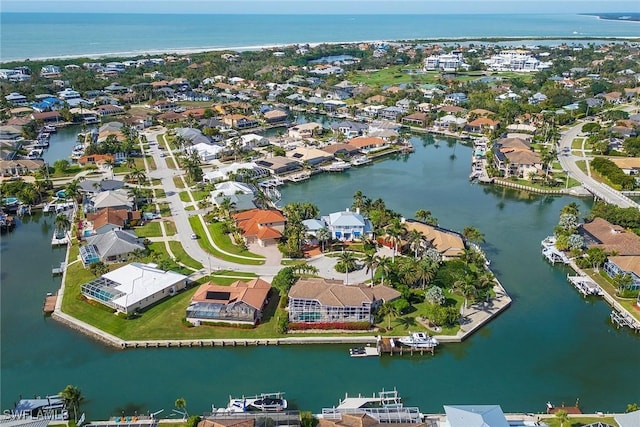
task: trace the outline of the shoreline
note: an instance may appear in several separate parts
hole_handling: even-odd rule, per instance
[[[6,59],[2,58],[0,65],[15,62],[22,62],[56,60],[68,60],[84,58],[93,59],[125,57],[129,58],[134,57],[175,54],[181,55],[211,52],[222,52],[227,51],[240,52],[282,48],[299,45],[308,45],[313,48],[322,45],[334,45],[384,42],[389,43],[441,43],[464,42],[488,42],[493,43],[521,41],[592,41],[596,40],[609,41],[639,41],[640,37],[624,36],[584,36],[574,34],[566,36],[493,36],[473,37],[469,36],[447,37],[440,37],[421,39],[379,39],[344,41],[331,41],[309,42],[302,41],[277,43],[261,45],[231,46],[176,47],[172,48],[141,49],[129,51],[77,54],[71,54],[28,58],[23,57]],[[596,19],[601,17],[593,15]]]

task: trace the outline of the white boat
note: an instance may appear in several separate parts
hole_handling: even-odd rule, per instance
[[[436,339],[430,336],[424,332],[416,332],[410,333],[407,337],[399,338],[398,341],[402,344],[410,347],[417,348],[432,348],[438,345],[439,343]]]
[[[311,175],[310,174],[309,172],[301,172],[299,173],[290,175],[286,177],[289,181],[294,182],[300,182],[309,179]]]
[[[364,156],[359,156],[352,159],[350,163],[354,166],[359,166],[371,163],[371,159],[370,159],[366,156],[362,155]]]
[[[322,167],[323,170],[327,172],[341,172],[351,167],[351,164],[343,161],[336,161],[326,166]]]
[[[57,130],[58,129],[54,126],[49,125],[45,125],[42,130],[48,133],[55,133]]]
[[[277,392],[279,393],[270,393],[262,394],[258,396],[237,398],[230,398],[227,408],[227,412],[243,412],[254,411],[273,412],[285,410],[287,407],[287,401],[283,397],[283,393]]]

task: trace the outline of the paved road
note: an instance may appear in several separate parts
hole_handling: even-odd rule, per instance
[[[191,239],[193,231],[189,222],[189,216],[197,215],[196,211],[186,211],[184,203],[180,200],[179,192],[186,190],[177,188],[173,180],[177,173],[175,169],[168,169],[165,158],[160,156],[161,151],[157,144],[157,137],[166,131],[145,131],[148,141],[152,143],[147,153],[153,156],[157,169],[148,173],[151,179],[160,179],[166,195],[166,199],[170,206],[173,219],[175,223],[178,237],[185,251],[189,256],[203,264],[205,270],[214,272],[218,270],[229,270],[243,272],[252,272],[262,277],[272,277],[281,269],[282,265],[250,265],[234,263],[211,256],[200,246],[197,240]],[[321,276],[343,280],[347,279],[346,275],[337,272],[333,267],[337,259],[321,256],[309,261],[309,264],[317,267]],[[368,278],[364,268],[348,274],[348,283],[361,283]],[[209,239],[212,245],[222,252],[221,248],[217,248],[210,235],[198,237]],[[170,153],[176,165],[175,157]],[[209,232],[205,226],[205,234]]]
[[[582,126],[588,121],[581,121],[565,132],[562,136],[559,142],[559,149],[558,158],[560,163],[564,170],[568,171],[573,178],[581,182],[583,187],[600,199],[623,208],[632,207],[640,209],[640,205],[618,191],[605,184],[599,182],[586,174],[577,166],[576,162],[580,160],[584,160],[588,162],[590,158],[573,155],[571,148],[573,140],[578,137],[584,136],[581,131]]]

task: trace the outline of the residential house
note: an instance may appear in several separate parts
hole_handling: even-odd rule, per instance
[[[284,111],[276,109],[275,110],[271,110],[264,113],[263,115],[266,122],[271,125],[283,123],[287,120],[288,114]]]
[[[611,224],[606,220],[598,217],[589,222],[585,223],[580,226],[580,231],[585,240],[585,243],[588,248],[596,247],[601,249],[608,253],[614,253],[618,256],[640,256],[640,237],[631,231],[627,230],[620,226]]]
[[[21,176],[36,172],[44,166],[44,160],[19,159],[17,160],[0,160],[0,171],[2,176]]]
[[[524,140],[517,138],[504,138],[496,142],[493,150],[495,167],[503,173],[505,177],[515,176],[528,179],[531,173],[536,173],[542,170],[542,162],[539,154],[532,151],[530,145]]]
[[[612,278],[620,274],[627,274],[633,279],[629,287],[630,290],[636,290],[640,289],[640,256],[609,256],[602,269]]]
[[[157,268],[155,264],[131,263],[108,273],[81,286],[81,294],[87,298],[107,306],[119,312],[130,314],[145,308],[177,293],[187,287],[188,277],[171,271],[164,271]]]
[[[434,124],[436,128],[442,128],[451,130],[455,130],[462,129],[467,124],[467,120],[462,117],[457,117],[452,114],[448,114],[435,120]]]
[[[305,163],[311,166],[317,165],[333,159],[334,157],[330,154],[323,150],[318,149],[313,147],[306,147],[298,147],[293,150],[286,152],[286,156],[289,158],[297,161],[304,164]]]
[[[362,123],[347,121],[341,121],[343,122],[334,123],[330,125],[330,127],[334,133],[341,133],[349,138],[356,137],[361,135],[367,130],[368,126]]]
[[[62,115],[57,111],[46,111],[42,112],[34,112],[31,116],[33,120],[42,122],[48,124],[57,123],[62,121]]]
[[[373,311],[385,302],[393,301],[401,295],[398,291],[383,285],[371,287],[364,285],[345,285],[340,281],[321,278],[300,278],[291,288],[288,295],[288,309],[289,321],[293,323],[316,323],[373,322]]]
[[[478,117],[465,125],[465,131],[473,133],[482,133],[491,132],[497,129],[500,122],[496,120],[493,120],[487,117]]]
[[[216,184],[214,190],[210,192],[212,202],[218,206],[220,206],[226,198],[231,202],[231,212],[237,212],[246,210],[255,209],[256,207],[253,201],[255,197],[252,188],[243,183],[235,181],[224,181]]]
[[[102,117],[107,116],[116,115],[124,113],[124,108],[120,106],[116,105],[108,104],[103,105],[99,105],[93,108],[93,111]]]
[[[146,249],[141,240],[132,231],[126,230],[112,229],[110,231],[86,237],[86,245],[80,247],[80,257],[85,267],[92,263],[100,261],[104,263],[116,263],[128,261],[133,253],[146,251]]]
[[[139,211],[130,211],[126,209],[120,209],[109,207],[100,210],[94,213],[88,213],[86,216],[86,220],[83,224],[82,231],[79,230],[79,234],[85,237],[98,234],[103,234],[115,230],[121,230],[128,226],[133,221],[137,222],[141,217]]]
[[[99,164],[108,163],[115,164],[115,159],[114,155],[110,154],[94,154],[90,155],[84,155],[77,159],[78,165],[85,166],[89,164]]]
[[[276,244],[281,237],[285,226],[286,220],[282,213],[277,210],[253,209],[232,215],[237,226],[242,230],[242,234],[247,244],[256,243],[263,247]]]
[[[466,103],[468,100],[466,94],[460,92],[456,92],[456,93],[447,94],[445,97],[445,102],[448,102],[457,105]]]
[[[360,153],[360,149],[353,145],[342,143],[336,143],[334,144],[327,145],[321,148],[321,150],[327,153],[332,156],[336,157],[341,156],[349,157]]]
[[[370,220],[361,215],[358,208],[354,213],[348,207],[345,211],[335,212],[321,218],[327,225],[333,239],[344,241],[349,241],[356,240],[371,236],[373,231],[373,227]]]
[[[442,255],[443,259],[459,258],[464,254],[465,246],[462,236],[458,233],[435,226],[430,225],[414,220],[406,220],[404,223],[408,231],[417,230],[424,236],[424,245],[425,249],[434,248]]]
[[[202,162],[207,163],[213,160],[221,157],[224,148],[220,146],[207,143],[199,143],[188,147],[184,150],[190,153],[196,153],[198,157]]]
[[[240,143],[243,148],[247,150],[251,150],[257,147],[264,147],[269,145],[270,143],[269,139],[261,135],[251,133],[240,136]]]
[[[323,127],[321,124],[313,122],[310,123],[298,124],[288,129],[288,136],[296,140],[312,138],[322,133]]]
[[[417,112],[406,116],[402,118],[402,123],[411,126],[425,127],[427,122],[427,115],[423,112]]]
[[[444,405],[446,416],[446,425],[450,427],[510,427],[511,424],[508,422],[500,406],[498,405]],[[517,423],[516,425],[525,425]]]
[[[26,96],[16,92],[9,93],[11,94],[5,96],[5,100],[14,106],[25,106],[29,103]]]
[[[283,156],[274,156],[266,158],[257,160],[255,162],[256,165],[269,170],[273,174],[278,175],[296,171],[302,168],[301,163],[293,159],[288,158]]]
[[[379,137],[357,137],[347,141],[347,143],[365,153],[380,150],[385,148],[388,146],[388,142],[383,139]]]
[[[389,106],[391,107],[386,107],[380,110],[379,112],[379,116],[383,118],[388,120],[397,121],[402,115],[406,113],[402,108],[394,106]]]
[[[132,210],[134,204],[131,198],[125,190],[121,189],[122,190],[105,191],[87,199],[85,206],[85,212],[95,212],[108,207],[120,209]]]
[[[193,296],[186,312],[186,320],[196,326],[208,322],[218,322],[236,324],[247,324],[254,325],[258,323],[262,317],[264,308],[268,302],[268,297],[271,287],[269,283],[259,278],[247,282],[237,281],[227,286],[223,286],[208,282],[200,286]]]
[[[270,175],[270,171],[264,167],[260,167],[255,163],[251,162],[239,163],[234,163],[222,166],[215,170],[206,172],[203,177],[203,182],[216,182],[229,180],[233,177],[240,180],[244,175],[248,178],[253,178],[258,179],[266,177]]]
[[[222,119],[223,123],[235,129],[239,129],[239,130],[251,128],[259,126],[258,121],[252,118],[239,114],[231,114],[223,117]]]

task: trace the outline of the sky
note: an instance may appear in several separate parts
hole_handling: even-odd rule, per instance
[[[337,14],[395,14],[400,13],[413,14],[462,13],[466,14],[489,13],[575,13],[630,12],[640,13],[640,1],[636,0],[454,0],[179,0],[67,0],[63,1],[21,0],[0,0],[0,12],[37,12],[60,13],[100,12],[109,13],[241,13],[265,14],[272,13],[300,13],[315,14],[324,13]]]

